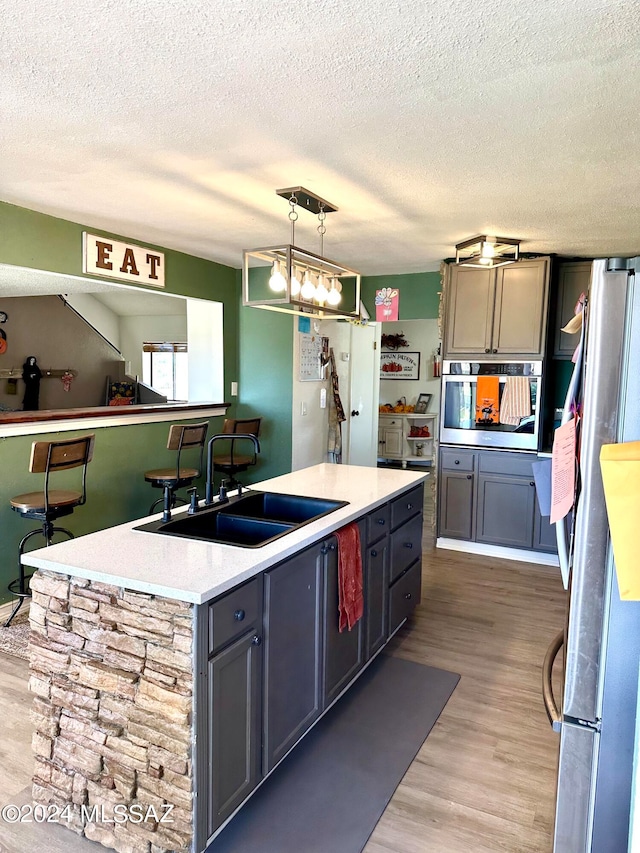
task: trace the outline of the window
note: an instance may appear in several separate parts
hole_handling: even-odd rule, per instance
[[[186,343],[150,342],[143,342],[143,382],[148,385],[171,401],[188,401],[188,360]]]

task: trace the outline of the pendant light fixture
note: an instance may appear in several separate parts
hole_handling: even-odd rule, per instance
[[[485,235],[480,235],[456,244],[456,257],[455,261],[456,265],[488,269],[517,262],[519,258],[519,245],[521,241],[518,239]]]
[[[243,305],[288,313],[317,317],[359,319],[361,315],[360,289],[361,277],[359,272],[324,257],[325,220],[328,213],[337,211],[336,207],[300,186],[276,191],[279,196],[287,198],[290,207],[288,216],[291,224],[291,243],[245,251],[243,255]],[[295,246],[295,224],[298,219],[298,207],[316,214],[319,222],[317,229],[320,239],[320,255]]]

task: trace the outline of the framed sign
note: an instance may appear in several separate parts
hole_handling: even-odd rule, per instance
[[[164,288],[164,253],[154,249],[128,244],[88,233],[83,231],[83,272],[95,276]]]
[[[382,352],[380,358],[380,379],[389,379],[418,380],[420,368],[420,352]]]

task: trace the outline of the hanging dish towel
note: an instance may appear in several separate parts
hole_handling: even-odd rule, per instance
[[[353,522],[335,532],[338,543],[338,597],[339,631],[350,630],[363,615],[362,559],[359,528],[357,523]]]
[[[499,416],[499,378],[496,376],[478,376],[476,390],[476,423],[483,424],[497,424]]]
[[[517,426],[522,419],[531,415],[531,398],[530,383],[528,377],[524,376],[507,377],[500,410],[500,423]]]

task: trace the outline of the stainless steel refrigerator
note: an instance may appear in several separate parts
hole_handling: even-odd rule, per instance
[[[626,853],[628,849],[640,654],[640,602],[620,601],[611,548],[599,461],[601,444],[640,440],[640,258],[599,260],[594,262],[584,324],[584,354],[577,364],[562,420],[572,417],[571,403],[578,402],[581,412],[578,488],[574,531],[566,524],[557,524],[561,558],[569,569],[568,620],[545,658],[543,688],[548,714],[560,736],[554,853]],[[564,693],[554,701],[551,679],[552,660],[560,649],[564,656]],[[640,522],[638,518],[638,550],[640,570]]]

